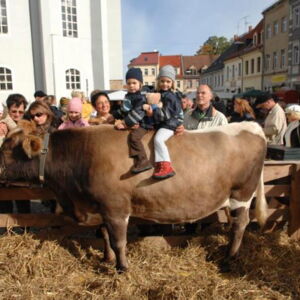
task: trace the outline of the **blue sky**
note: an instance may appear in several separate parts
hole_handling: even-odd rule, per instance
[[[259,22],[262,17],[261,12],[276,1],[272,0],[163,0],[121,0],[122,14],[123,60],[125,69],[131,59],[137,56],[142,52],[157,50],[164,55],[178,54],[187,55],[194,55],[201,45],[206,41],[208,37],[214,35],[232,38],[234,34],[242,34],[249,25],[255,26]]]

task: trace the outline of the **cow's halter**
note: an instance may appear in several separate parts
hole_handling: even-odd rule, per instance
[[[40,152],[39,161],[39,179],[41,184],[44,184],[45,180],[45,176],[44,175],[45,171],[45,167],[46,159],[48,151],[49,138],[50,134],[48,133],[46,133],[43,140],[43,147]]]

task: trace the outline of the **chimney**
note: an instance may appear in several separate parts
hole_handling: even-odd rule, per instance
[[[253,28],[251,27],[253,26],[249,26],[248,28],[248,32],[251,32]]]
[[[238,37],[239,36],[235,34],[233,38],[234,41],[236,41]]]

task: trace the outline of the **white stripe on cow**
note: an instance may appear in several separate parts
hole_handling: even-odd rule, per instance
[[[243,131],[247,131],[253,134],[260,136],[265,140],[265,136],[261,126],[257,123],[255,122],[243,121],[245,122],[236,123],[232,123],[225,125],[213,127],[202,129],[190,130],[186,130],[186,132],[191,133],[198,133],[219,132],[224,132],[228,135],[230,135],[234,136],[238,135]]]
[[[249,209],[253,198],[254,194],[253,195],[248,201],[239,201],[235,199],[232,198],[229,200],[230,204],[230,209],[233,210],[243,207],[247,209]]]

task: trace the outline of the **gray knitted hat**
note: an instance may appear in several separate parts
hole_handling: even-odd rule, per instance
[[[175,81],[176,72],[175,71],[174,67],[170,65],[166,65],[162,67],[159,72],[158,77],[158,78],[163,77],[167,77],[174,81]]]

